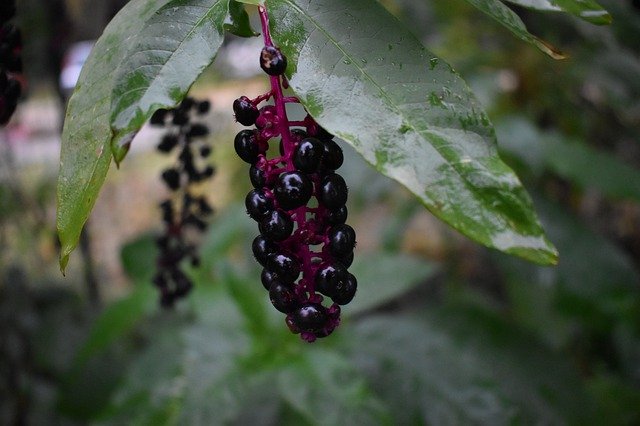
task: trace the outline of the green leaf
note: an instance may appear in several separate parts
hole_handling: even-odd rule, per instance
[[[111,130],[109,119],[114,71],[121,63],[125,56],[134,35],[148,18],[169,0],[132,0],[120,11],[107,27],[90,54],[83,68],[73,95],[68,106],[63,130],[57,193],[57,229],[61,245],[60,266],[63,272],[71,253],[77,245],[82,227],[88,218],[106,176],[111,161]]]
[[[601,25],[609,24],[613,21],[611,15],[596,2],[592,0],[504,0],[511,3],[531,9],[542,11],[564,11],[572,14],[594,24]]]
[[[423,283],[438,270],[435,265],[421,259],[400,254],[384,253],[356,253],[355,261],[350,270],[358,279],[359,286],[358,291],[354,299],[343,311],[345,315],[353,315],[374,308],[391,301]]]
[[[164,107],[173,107],[182,99],[201,72],[213,61],[223,40],[224,24],[228,14],[228,0],[171,0],[146,20],[130,42],[130,49],[117,67],[111,103],[111,124],[114,130],[112,145],[115,160],[119,162],[124,158],[130,141],[155,110]]]
[[[265,0],[237,0],[238,2],[247,4],[252,5],[260,6],[264,5]]]
[[[556,262],[557,252],[547,240],[533,210],[530,199],[515,175],[497,156],[493,126],[466,84],[450,66],[428,51],[394,18],[377,3],[364,0],[343,1],[337,0],[273,0],[269,5],[272,13],[273,35],[279,46],[289,58],[290,85],[312,116],[325,128],[351,144],[363,157],[383,174],[399,181],[418,197],[432,213],[464,234],[484,245],[540,263],[551,264]]]
[[[556,132],[541,132],[524,118],[515,116],[504,119],[497,127],[498,134],[503,143],[500,148],[507,153],[516,157],[529,166],[537,176],[545,170],[551,171],[559,176],[572,182],[582,189],[596,189],[608,197],[628,199],[640,202],[640,171],[626,164],[611,154],[597,150],[576,140],[571,140]]]
[[[591,402],[583,389],[577,372],[572,369],[565,357],[552,352],[502,318],[462,306],[421,312],[420,316],[383,316],[371,317],[351,329],[346,351],[353,363],[365,374],[374,390],[394,410],[394,424],[580,424],[589,419],[593,411]]]
[[[525,25],[515,12],[505,5],[499,0],[465,0],[481,11],[494,19],[505,27],[514,34],[518,38],[535,46],[543,52],[555,59],[562,59],[566,56],[560,51],[548,43],[529,33]]]
[[[244,37],[251,37],[259,35],[252,27],[247,13],[244,6],[238,1],[234,0],[229,0],[229,14],[228,21],[224,25],[225,30],[237,36]]]

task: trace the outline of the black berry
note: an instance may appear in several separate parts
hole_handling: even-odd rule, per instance
[[[320,202],[328,208],[331,209],[337,209],[345,205],[348,194],[346,183],[340,175],[333,173],[324,177],[321,184],[319,196]]]
[[[309,178],[303,174],[298,172],[287,172],[280,175],[275,185],[274,192],[275,197],[282,209],[291,210],[307,204],[312,194],[313,189],[313,185]]]
[[[321,304],[310,303],[302,306],[293,312],[293,321],[301,331],[309,332],[320,331],[325,325],[328,318],[326,310]]]
[[[265,194],[263,190],[255,189],[248,193],[245,199],[245,204],[247,212],[252,219],[258,221],[264,218],[272,212],[274,207],[272,199]]]
[[[259,114],[258,109],[253,105],[248,97],[243,96],[233,101],[233,108],[235,115],[237,121],[242,124],[246,126],[254,125]]]
[[[260,65],[264,72],[272,76],[277,76],[282,74],[285,72],[287,65],[287,58],[283,55],[279,49],[272,46],[265,46],[262,50],[260,56]]]
[[[273,211],[264,219],[260,223],[261,232],[267,237],[275,241],[281,241],[290,236],[293,231],[293,221],[285,211],[279,209]]]
[[[251,130],[241,130],[236,136],[234,140],[234,147],[236,152],[241,159],[250,164],[252,164],[256,162],[260,153],[261,153],[255,132]]]
[[[290,285],[287,285],[281,282],[276,281],[270,286],[269,293],[270,300],[274,307],[279,311],[287,314],[293,311],[298,305],[296,297]]]
[[[333,227],[329,233],[329,250],[334,256],[341,257],[346,256],[353,252],[356,242],[356,236],[355,232],[351,226],[345,224],[341,224]]]
[[[318,139],[312,138],[304,138],[298,145],[294,153],[293,162],[295,168],[306,173],[314,173],[318,168],[322,159],[324,151],[323,144]]]

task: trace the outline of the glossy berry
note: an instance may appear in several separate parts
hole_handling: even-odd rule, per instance
[[[283,74],[286,69],[287,65],[287,58],[283,55],[279,49],[272,46],[265,46],[262,50],[260,56],[260,65],[264,72],[272,76],[277,76]]]
[[[337,285],[331,298],[336,303],[342,305],[348,304],[354,298],[357,288],[357,281],[355,276],[349,273],[346,281],[342,281]]]
[[[264,219],[258,224],[263,235],[275,241],[281,241],[290,236],[293,231],[293,221],[286,212],[280,209],[278,209],[273,211]]]
[[[315,280],[315,286],[316,290],[332,298],[337,288],[343,286],[348,278],[348,273],[346,268],[340,263],[325,263],[320,266],[316,273]]]
[[[329,250],[334,256],[341,257],[346,256],[353,252],[356,242],[356,236],[355,232],[351,226],[344,224],[333,226],[328,235],[329,239]]]
[[[266,184],[266,176],[265,172],[254,165],[252,165],[249,170],[249,174],[250,180],[254,188],[263,188]]]
[[[236,119],[239,123],[243,125],[248,126],[254,125],[258,117],[259,113],[258,109],[252,104],[250,99],[246,96],[242,96],[233,102],[233,108],[235,115]]]
[[[265,268],[262,270],[261,277],[261,281],[266,290],[269,291],[271,287],[275,282],[279,281],[279,277],[276,273]]]
[[[250,130],[241,130],[236,136],[234,140],[234,147],[236,152],[241,159],[247,163],[252,164],[256,162],[261,151],[254,131]]]
[[[294,324],[298,327],[300,331],[309,332],[320,331],[326,324],[328,317],[326,310],[326,308],[319,304],[313,303],[308,303],[300,307],[293,312],[292,317]]]
[[[337,209],[345,205],[346,201],[347,201],[348,191],[345,180],[340,175],[333,173],[325,176],[323,179],[320,187],[319,200],[325,206],[330,209]]]
[[[344,256],[334,256],[335,260],[347,268],[348,268],[352,265],[354,258],[354,253],[352,250],[350,253]]]
[[[278,202],[280,207],[286,210],[291,210],[307,204],[312,194],[313,189],[313,185],[309,178],[303,174],[298,172],[287,172],[280,175],[277,180],[274,189],[274,193],[275,197]]]
[[[336,170],[341,167],[344,161],[344,155],[342,150],[337,143],[332,140],[324,140],[324,149],[322,165],[325,168],[329,170]]]
[[[297,170],[307,173],[313,173],[317,171],[323,156],[324,150],[322,142],[315,138],[306,138],[301,140],[294,153],[293,163]]]
[[[258,221],[264,218],[272,212],[274,208],[273,200],[267,196],[263,190],[255,189],[248,193],[245,199],[245,206],[250,217],[255,220]]]
[[[299,261],[293,257],[282,253],[273,254],[269,257],[268,264],[268,268],[279,276],[285,283],[293,283],[299,275],[301,270],[301,266]]]
[[[261,235],[259,235],[253,240],[252,247],[252,251],[255,258],[263,267],[267,266],[270,255],[275,254],[278,249],[277,244]]]
[[[285,284],[277,281],[270,286],[269,293],[270,300],[274,307],[279,311],[287,314],[292,312],[298,305],[298,303],[295,294],[292,290],[291,286]]]
[[[344,205],[336,209],[328,210],[326,216],[326,220],[327,224],[332,225],[337,225],[345,223],[348,216],[348,212],[347,207]]]

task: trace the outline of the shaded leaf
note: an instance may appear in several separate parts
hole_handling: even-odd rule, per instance
[[[560,51],[548,43],[529,33],[525,25],[515,12],[505,5],[499,0],[465,0],[501,24],[514,34],[518,38],[535,46],[543,52],[555,59],[562,59],[566,56]]]
[[[382,253],[372,253],[356,253],[354,264],[348,269],[358,278],[358,291],[353,301],[343,309],[344,315],[353,315],[376,307],[389,302],[423,283],[437,271],[437,267],[433,264],[424,260],[400,254]]]
[[[229,0],[229,14],[227,22],[223,25],[225,30],[237,36],[244,37],[251,37],[259,35],[252,27],[247,13],[244,6],[238,0]]]
[[[77,245],[81,230],[89,216],[105,178],[111,161],[111,128],[109,122],[109,114],[111,102],[111,91],[114,80],[114,71],[124,58],[134,35],[148,18],[169,0],[132,0],[116,16],[107,27],[90,54],[82,70],[75,90],[69,102],[63,131],[57,192],[57,229],[61,246],[60,267],[64,271],[71,253]]]
[[[370,318],[354,327],[348,345],[348,354],[370,380],[374,389],[394,411],[396,424],[571,424],[589,419],[593,410],[577,375],[562,356],[553,353],[506,321],[490,314],[459,306],[451,309],[440,309],[421,314],[420,318],[409,316],[380,316]]]
[[[133,136],[157,109],[173,107],[181,101],[197,77],[213,60],[223,40],[224,25],[228,12],[228,0],[171,0],[145,21],[143,26],[134,36],[130,42],[130,49],[118,66],[115,75],[111,107],[111,124],[114,130],[112,148],[116,162],[122,161]]]
[[[550,171],[584,189],[595,189],[612,198],[627,198],[640,202],[640,171],[624,163],[611,154],[598,150],[577,141],[570,140],[557,133],[551,132],[542,132],[537,129],[526,119],[518,117],[510,117],[501,122],[497,129],[502,144],[500,148],[507,153],[515,156],[529,166],[535,174],[539,175],[545,170]]]
[[[270,5],[275,40],[289,58],[290,85],[308,110],[320,124],[350,144],[382,173],[402,183],[418,197],[432,213],[461,232],[482,244],[544,264],[555,263],[557,253],[545,237],[532,209],[531,201],[515,175],[498,157],[491,123],[463,80],[445,63],[427,50],[394,18],[375,2],[327,0],[308,2],[301,0],[274,0]]]
[[[511,3],[528,8],[541,11],[564,11],[572,14],[594,24],[601,25],[609,24],[613,21],[611,15],[597,3],[592,0],[504,0]]]
[[[238,2],[253,5],[264,5],[265,0],[237,0]]]

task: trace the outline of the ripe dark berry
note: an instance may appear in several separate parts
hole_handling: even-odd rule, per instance
[[[341,281],[335,289],[333,294],[332,299],[335,303],[342,305],[348,304],[352,300],[355,295],[357,288],[357,281],[355,276],[349,273],[347,280]]]
[[[295,324],[302,332],[309,332],[320,331],[326,324],[328,317],[327,312],[325,307],[319,304],[314,303],[310,303],[302,306],[294,311],[292,317]]]
[[[259,113],[258,109],[252,104],[249,98],[245,96],[242,96],[233,102],[233,108],[235,115],[237,121],[243,125],[248,126],[254,125],[258,117]]]
[[[165,124],[165,119],[167,115],[168,111],[168,110],[162,108],[157,110],[152,114],[152,115],[150,119],[150,124],[152,125],[156,125],[161,126]]]
[[[280,281],[279,280],[279,278],[276,273],[265,268],[262,270],[261,277],[261,281],[266,290],[269,291],[274,282]]]
[[[260,65],[264,72],[272,76],[277,76],[282,74],[285,72],[287,65],[287,58],[283,55],[279,49],[272,46],[265,46],[262,50],[260,56]]]
[[[332,140],[325,140],[324,143],[324,151],[322,165],[325,168],[329,170],[336,170],[341,167],[344,161],[344,155],[342,150],[337,143]]]
[[[285,211],[279,209],[273,211],[264,219],[259,224],[259,226],[263,235],[275,241],[281,241],[290,236],[293,231],[293,221]]]
[[[348,213],[347,207],[344,205],[334,210],[330,210],[327,212],[326,219],[327,224],[332,225],[336,225],[345,223],[346,219],[347,219]]]
[[[348,268],[352,265],[354,258],[354,253],[353,251],[348,254],[344,256],[335,256],[335,260],[347,268]]]
[[[275,185],[274,192],[275,197],[282,209],[291,210],[304,205],[309,201],[313,191],[313,185],[309,178],[303,174],[298,172],[287,172],[280,175]]]
[[[249,170],[250,180],[254,188],[263,188],[266,184],[266,176],[265,172],[254,165],[252,165]]]
[[[205,145],[200,148],[200,155],[204,158],[208,157],[211,153],[211,147],[207,145]]]
[[[210,101],[206,100],[199,102],[197,106],[197,111],[199,115],[203,115],[208,113],[210,111],[211,105]]]
[[[316,273],[315,280],[315,286],[316,290],[332,298],[337,288],[343,286],[348,278],[348,273],[346,268],[342,264],[338,263],[328,264],[330,263],[323,263]]]
[[[171,168],[163,171],[162,174],[162,178],[169,188],[174,191],[178,189],[180,185],[180,173],[175,169]]]
[[[319,198],[320,202],[329,209],[337,209],[345,205],[346,201],[347,201],[348,191],[345,181],[340,175],[334,173],[327,175],[323,178],[320,189]]]
[[[323,156],[324,150],[323,144],[318,139],[312,138],[304,138],[298,145],[294,153],[293,163],[297,170],[307,173],[313,173],[317,171]]]
[[[334,256],[341,257],[346,256],[353,252],[356,242],[356,236],[355,232],[351,226],[344,224],[333,226],[329,233],[329,250]]]
[[[293,257],[281,253],[273,254],[268,258],[268,268],[279,276],[285,283],[293,283],[300,274],[301,266],[299,261]]]
[[[292,312],[298,305],[296,297],[290,285],[287,285],[281,282],[276,281],[271,286],[269,290],[270,301],[277,310],[287,314]]]
[[[253,240],[252,247],[252,251],[255,258],[263,267],[267,266],[270,255],[275,254],[278,249],[277,244],[261,235],[259,235]]]
[[[248,193],[245,199],[245,206],[250,217],[255,220],[259,221],[264,218],[272,212],[274,208],[273,200],[266,195],[263,190],[255,189]]]
[[[234,147],[236,152],[241,159],[250,164],[252,164],[256,162],[261,151],[254,131],[250,130],[241,130],[236,136],[234,140]]]
[[[174,110],[174,113],[172,121],[173,124],[179,126],[183,126],[189,122],[189,118],[186,112],[184,112],[180,110]]]
[[[178,144],[178,140],[176,136],[172,134],[167,134],[162,137],[162,138],[160,143],[158,144],[157,149],[162,152],[169,152]]]
[[[193,124],[190,129],[187,133],[187,137],[191,138],[194,137],[200,137],[205,136],[209,134],[209,130],[208,127],[202,124],[196,123],[198,124]]]

